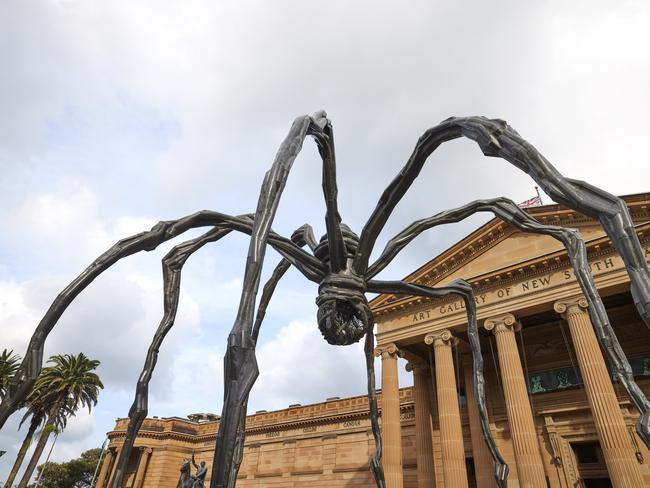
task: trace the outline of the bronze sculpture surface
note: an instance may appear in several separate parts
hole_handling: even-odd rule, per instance
[[[177,488],[204,488],[204,483],[207,472],[206,461],[201,461],[199,466],[196,464],[194,456],[192,454],[191,463],[195,468],[196,472],[193,476],[191,473],[190,461],[186,458],[184,459],[180,469],[180,476],[177,484]]]
[[[589,270],[585,245],[576,230],[539,223],[507,198],[480,200],[414,222],[389,241],[379,258],[371,265],[370,256],[378,236],[396,205],[410,188],[430,154],[444,142],[464,136],[476,142],[486,156],[501,157],[531,176],[553,200],[599,221],[627,266],[633,300],[644,321],[650,328],[650,273],[626,206],[621,200],[584,182],[565,178],[529,143],[502,120],[479,117],[450,118],[421,135],[410,158],[379,199],[378,204],[358,236],[342,223],[337,207],[336,165],[332,125],[323,111],[310,116],[297,117],[265,177],[255,213],[235,216],[204,210],[176,220],[159,222],[151,229],[120,241],[99,257],[61,292],[35,330],[18,373],[13,377],[0,408],[0,426],[21,406],[41,371],[44,341],[72,300],[99,275],[122,258],[141,251],[149,251],[192,228],[209,227],[207,233],[175,246],[163,259],[164,314],[147,353],[129,415],[130,421],[111,487],[121,486],[135,437],[147,413],[148,387],[163,339],[173,325],[178,304],[182,266],[195,251],[235,230],[251,236],[240,303],[224,360],[224,401],[210,483],[211,487],[233,487],[242,458],[248,395],[258,375],[255,347],[266,309],[277,284],[291,265],[297,268],[307,279],[319,284],[317,321],[321,333],[331,345],[349,345],[364,338],[370,415],[376,449],[370,463],[378,487],[385,486],[381,462],[381,444],[375,388],[373,318],[365,294],[371,292],[439,298],[452,294],[460,295],[465,304],[468,320],[468,339],[472,350],[474,386],[484,437],[495,463],[495,477],[499,486],[507,486],[508,467],[495,446],[487,420],[483,366],[476,317],[476,306],[471,286],[461,279],[439,288],[397,281],[382,281],[374,279],[410,241],[426,230],[445,223],[458,222],[477,212],[490,212],[522,231],[549,235],[561,242],[566,248],[578,282],[587,301],[595,331],[614,373],[641,414],[636,430],[650,448],[650,403],[635,383],[630,366],[613,331]],[[323,188],[326,205],[326,234],[318,243],[308,225],[298,228],[289,240],[270,229],[291,167],[307,135],[315,139],[323,164]],[[267,244],[284,256],[265,285],[256,311],[255,306]],[[180,479],[202,486],[207,470],[203,461],[195,476],[189,476],[189,462]]]
[[[191,488],[191,473],[190,462],[186,457],[181,465],[179,480],[177,484],[177,488]]]
[[[194,457],[192,457],[192,463],[196,469],[195,475],[191,476],[191,488],[204,488],[204,483],[207,472],[206,462],[201,460],[200,465],[195,464]]]

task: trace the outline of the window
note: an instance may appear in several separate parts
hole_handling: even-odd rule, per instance
[[[572,444],[573,449],[579,464],[593,464],[601,462],[601,457],[600,448],[597,442],[587,442],[581,443]]]

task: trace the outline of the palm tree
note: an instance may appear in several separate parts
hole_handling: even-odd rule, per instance
[[[19,429],[27,419],[31,416],[28,431],[18,452],[17,457],[10,473],[5,483],[4,487],[11,487],[32,441],[34,435],[37,430],[44,422],[46,418],[46,412],[42,404],[39,400],[39,393],[34,389],[27,400],[27,411],[24,415],[20,423]]]
[[[43,369],[33,388],[39,392],[39,400],[46,412],[46,423],[42,430],[33,454],[18,487],[25,488],[31,478],[49,437],[52,432],[61,430],[65,425],[65,419],[75,414],[79,407],[84,406],[90,411],[97,402],[99,391],[104,386],[98,376],[94,371],[101,362],[87,358],[82,352],[76,356],[68,354],[51,356],[48,362],[53,364]]]
[[[19,368],[20,356],[13,353],[13,350],[9,350],[5,348],[0,355],[0,400],[4,398],[9,382]]]
[[[22,464],[36,432],[45,422],[49,408],[43,401],[44,392],[34,389],[28,397],[26,402],[27,410],[23,416],[19,425],[19,430],[28,418],[30,418],[28,431],[19,450],[15,461],[11,471],[5,483],[4,487],[11,487]],[[68,410],[63,410],[55,421],[55,426],[56,430],[61,430],[65,427],[67,420]]]

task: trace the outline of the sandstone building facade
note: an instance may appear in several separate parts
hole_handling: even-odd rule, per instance
[[[406,281],[438,287],[458,277],[469,280],[476,296],[488,394],[488,413],[492,433],[510,468],[509,487],[650,487],[650,453],[633,430],[638,413],[612,377],[595,336],[585,304],[562,246],[550,237],[525,234],[495,219],[485,224],[407,277]],[[472,390],[471,359],[467,344],[465,311],[459,298],[432,301],[420,298],[381,296],[371,302],[378,328],[376,352],[382,363],[381,421],[384,444],[383,462],[388,488],[463,487],[494,487],[492,462],[483,442]],[[259,412],[248,417],[244,459],[236,485],[242,487],[374,487],[367,461],[374,449],[365,396],[359,396],[270,412]],[[650,396],[650,334],[633,306],[625,267],[597,223],[559,205],[547,205],[527,210],[541,222],[579,228],[587,244],[592,271],[614,328],[642,389]],[[218,419],[147,418],[136,442],[125,487],[176,487],[181,461],[194,453],[197,460],[211,461]],[[625,196],[647,259],[650,258],[650,193]],[[123,418],[109,434],[110,444],[96,487],[107,486],[127,423]],[[396,358],[406,358],[415,386],[399,389]]]

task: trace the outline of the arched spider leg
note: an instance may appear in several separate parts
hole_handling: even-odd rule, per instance
[[[345,268],[347,255],[341,229],[341,218],[338,212],[337,203],[337,192],[336,169],[333,131],[330,119],[325,119],[323,123],[313,126],[309,133],[314,137],[323,162],[323,168],[322,185],[327,208],[326,217],[326,231],[328,239],[331,272],[337,273]],[[322,111],[322,117],[327,115]]]
[[[265,317],[267,307],[278,283],[291,265],[289,261],[283,258],[278,264],[263,289],[263,291],[257,311],[251,336],[256,343],[260,327]],[[293,232],[291,239],[297,246],[304,247],[306,244],[313,252],[317,244],[311,226],[305,224]]]
[[[336,201],[333,165],[333,149],[331,135],[327,133],[328,122],[323,111],[311,117],[305,116],[295,120],[287,136],[281,145],[271,167],[264,177],[256,210],[247,259],[240,302],[234,325],[228,338],[228,344],[224,360],[224,401],[217,441],[212,470],[211,485],[217,488],[227,488],[234,482],[233,465],[237,435],[243,412],[243,405],[259,373],[255,356],[255,345],[252,336],[254,309],[269,231],[291,168],[306,136],[311,135],[315,137],[322,155],[323,148],[332,147],[323,161],[325,176],[329,174],[330,182],[324,182],[329,218],[327,224],[340,232],[338,212],[331,207]],[[343,258],[332,253],[336,246],[330,248],[330,258],[335,261]],[[334,192],[328,199],[327,191]]]
[[[443,287],[435,288],[398,281],[376,281],[372,280],[367,282],[367,292],[420,296],[432,298],[441,298],[453,294],[459,295],[464,302],[468,319],[467,333],[472,352],[473,360],[474,390],[478,408],[481,426],[486,444],[493,458],[495,465],[495,480],[500,488],[506,488],[509,470],[508,466],[499,452],[489,428],[489,422],[487,412],[485,390],[485,380],[483,374],[484,364],[481,349],[477,323],[476,304],[471,285],[463,280],[455,280]]]
[[[232,229],[218,226],[202,235],[175,246],[163,259],[164,315],[149,347],[144,366],[137,383],[134,401],[129,412],[129,422],[120,454],[116,470],[111,483],[111,488],[119,488],[122,484],[134,442],[138,432],[148,412],[148,387],[157,361],[159,349],[165,337],[174,324],[179,301],[182,268],[189,257],[208,243],[215,242],[230,233]],[[258,311],[255,330],[259,330],[264,313],[260,314],[259,310],[265,310],[277,283],[292,263],[283,257],[265,287]],[[304,225],[295,231],[291,239],[296,245],[303,247],[305,240],[310,240],[311,227]],[[243,216],[245,220],[251,221],[250,216]]]
[[[176,220],[162,221],[153,226],[151,230],[136,234],[119,241],[100,256],[68,285],[55,299],[33,333],[23,360],[17,373],[12,378],[6,395],[0,405],[0,428],[4,425],[8,417],[23,404],[41,370],[44,344],[49,334],[71,302],[100,275],[114,264],[120,260],[141,251],[152,251],[161,244],[182,234],[192,228],[220,225],[248,234],[252,232],[251,218],[235,217],[211,211],[204,210]],[[289,240],[272,232],[269,235],[269,243],[273,246],[311,281],[319,282],[325,271],[321,262],[298,247]]]
[[[367,271],[370,279],[386,267],[403,248],[422,232],[438,225],[461,221],[477,212],[491,212],[504,221],[525,232],[549,235],[562,243],[565,247],[579,285],[589,305],[588,309],[598,340],[606,354],[609,363],[614,369],[616,375],[641,414],[636,426],[636,430],[645,443],[650,446],[650,403],[635,381],[631,367],[622,349],[608,318],[605,307],[595,285],[593,277],[589,269],[586,247],[578,231],[574,229],[541,224],[517,206],[514,202],[504,197],[486,200],[478,200],[461,207],[445,211],[431,217],[416,221],[390,240],[379,258]]]
[[[650,272],[625,201],[586,182],[567,178],[561,175],[553,165],[503,120],[491,120],[480,117],[461,118],[451,120],[460,127],[464,136],[476,141],[485,156],[495,156],[503,158],[527,173],[556,201],[600,221],[602,226],[625,263],[630,280],[631,293],[638,311],[646,324],[650,329]]]
[[[159,350],[165,337],[174,324],[178,308],[181,280],[181,272],[184,264],[191,255],[209,242],[215,242],[230,233],[230,229],[217,227],[197,238],[189,240],[173,248],[162,260],[163,270],[163,280],[164,314],[148,349],[143,368],[137,382],[135,397],[129,412],[129,422],[115,472],[112,479],[111,488],[118,488],[122,486],[124,477],[135,439],[148,412],[148,395],[149,385],[158,357]]]
[[[354,270],[362,276],[368,266],[369,258],[377,238],[394,208],[404,195],[420,172],[429,155],[442,143],[463,136],[475,141],[486,156],[501,157],[531,176],[552,199],[599,221],[624,261],[630,278],[631,291],[636,307],[646,324],[650,329],[650,272],[625,202],[615,196],[584,182],[566,178],[544,157],[503,120],[480,117],[453,118],[445,120],[437,126],[426,131],[419,139],[413,152],[404,167],[383,193],[376,207],[361,233],[359,248],[354,263]]]
[[[374,363],[374,351],[375,347],[374,338],[374,321],[371,316],[368,321],[368,329],[366,335],[364,346],[364,351],[366,360],[367,384],[371,428],[375,444],[375,451],[370,461],[370,466],[374,476],[377,488],[385,488],[385,480],[383,468],[381,463],[382,451],[382,444],[381,431],[378,420],[379,416],[376,392],[376,383]]]

